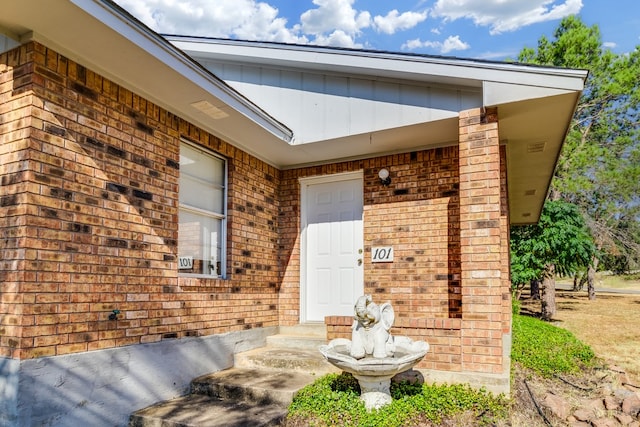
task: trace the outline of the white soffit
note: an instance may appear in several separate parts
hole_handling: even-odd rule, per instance
[[[575,92],[575,90],[542,86],[533,86],[521,84],[507,83],[491,81],[483,81],[483,104],[487,107],[494,106],[527,100],[553,97],[559,95],[570,94]]]

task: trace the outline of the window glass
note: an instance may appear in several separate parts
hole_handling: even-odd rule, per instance
[[[225,191],[226,177],[226,163],[223,159],[191,145],[183,142],[180,150],[179,225],[178,249],[179,273],[220,277],[225,277],[224,266],[225,245],[226,197]]]

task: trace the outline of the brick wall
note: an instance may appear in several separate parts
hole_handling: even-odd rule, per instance
[[[211,334],[278,324],[277,291],[279,286],[277,232],[279,171],[38,43],[30,43],[0,55],[0,110],[3,119],[0,129],[0,226],[2,230],[0,272],[0,356],[22,358],[56,355],[197,335]],[[229,165],[228,280],[179,278],[177,272],[178,157],[180,138],[189,139],[226,157]],[[109,320],[109,314],[116,309],[121,312],[117,320]]]
[[[28,358],[69,353],[199,335],[215,334],[257,327],[294,324],[300,321],[299,178],[362,170],[364,175],[365,290],[378,302],[391,301],[396,311],[395,333],[429,341],[432,349],[419,367],[443,370],[503,373],[503,335],[510,333],[510,314],[505,152],[499,145],[496,111],[474,110],[461,114],[459,146],[283,171],[278,170],[35,42],[0,55],[0,179],[0,225],[2,229],[0,271],[0,356]],[[181,137],[202,145],[229,159],[227,280],[179,277],[177,268],[178,156]],[[395,253],[394,263],[370,263],[371,246],[393,245]],[[350,317],[328,317],[329,337],[349,336]],[[382,166],[390,169],[392,185],[382,187],[376,174]],[[118,321],[108,320],[114,309],[121,310]]]
[[[505,263],[505,255],[508,251],[508,219],[506,215],[506,172],[502,166],[505,152],[500,150],[497,111],[493,110],[482,111],[478,109],[462,113],[460,119],[460,207],[463,308],[462,337],[462,370],[502,374],[504,370],[503,335],[510,332],[510,299],[508,269]]]
[[[411,153],[284,171],[282,179],[281,210],[281,249],[287,251],[282,257],[284,273],[281,292],[281,324],[293,324],[299,321],[300,310],[299,282],[300,262],[299,258],[300,178],[364,170],[364,262],[365,292],[371,293],[376,301],[392,300],[397,316],[417,315],[433,318],[459,318],[461,301],[459,235],[457,214],[458,196],[458,165],[457,146]],[[395,263],[371,263],[371,246],[394,245]],[[389,168],[393,182],[388,188],[379,184],[378,171],[383,167]]]
[[[0,64],[0,137],[1,142],[0,147],[0,218],[0,251],[0,319],[0,355],[7,355],[12,352],[3,349],[22,347],[21,324],[22,326],[21,312],[23,297],[20,292],[19,282],[24,280],[35,281],[35,273],[21,271],[21,267],[27,256],[33,257],[33,251],[28,252],[22,243],[26,238],[35,236],[34,230],[26,227],[25,214],[35,215],[36,211],[33,206],[25,204],[27,193],[38,191],[38,186],[28,180],[32,174],[25,168],[29,150],[28,131],[31,121],[30,112],[33,98],[28,88],[30,82],[29,69],[20,64],[20,51],[14,50],[3,55]]]
[[[499,144],[496,110],[484,112],[478,109],[461,113],[459,146],[409,154],[395,163],[396,156],[372,160],[375,167],[366,162],[365,203],[365,246],[393,245],[396,262],[389,264],[365,264],[365,292],[372,293],[375,302],[391,301],[397,314],[392,333],[426,341],[430,344],[430,351],[418,367],[437,370],[497,374],[508,372],[504,365],[503,337],[510,332],[511,321],[506,173],[506,152]],[[350,338],[352,318],[336,316],[326,317],[329,338]],[[381,187],[376,182],[377,168],[390,165],[393,182],[389,187]]]

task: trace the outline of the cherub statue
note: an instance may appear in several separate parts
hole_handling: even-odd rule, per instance
[[[367,355],[373,355],[374,358],[379,358],[392,357],[395,351],[395,347],[393,338],[389,332],[394,320],[395,316],[393,309],[390,303],[385,303],[379,306],[372,301],[371,295],[364,295],[359,297],[354,307],[355,316],[352,331],[352,338],[350,354],[352,358],[359,359],[363,358]]]

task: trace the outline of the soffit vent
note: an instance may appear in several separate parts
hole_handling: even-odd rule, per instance
[[[534,196],[536,194],[537,190],[533,189],[528,189],[530,190],[526,190],[524,193],[525,196]]]
[[[527,144],[527,153],[541,153],[543,152],[545,148],[546,142],[536,142],[532,143]]]
[[[191,103],[191,106],[207,115],[212,118],[217,120],[225,118],[229,116],[229,114],[217,107],[213,105],[207,101],[203,100],[198,102]]]

